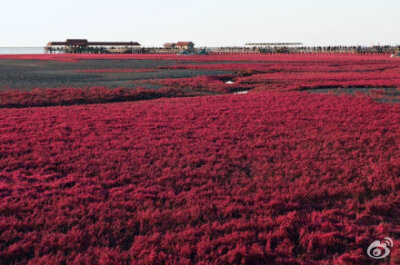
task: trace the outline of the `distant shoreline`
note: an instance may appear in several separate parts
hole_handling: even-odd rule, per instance
[[[8,46],[10,47],[3,46],[5,47],[1,46],[0,45],[0,49],[5,48],[14,49],[15,48],[19,49],[20,48],[45,48],[41,46],[34,46],[20,47],[16,47]]]
[[[44,54],[44,47],[0,47],[0,54],[4,54],[8,55],[13,54]]]

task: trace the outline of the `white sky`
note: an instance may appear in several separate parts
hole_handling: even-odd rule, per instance
[[[85,38],[91,41],[137,41],[146,46],[157,46],[167,42],[190,40],[199,46],[243,45],[248,42],[302,42],[307,45],[329,45],[342,44],[347,45],[400,44],[400,0],[248,0],[244,1],[232,0],[140,0],[71,0],[65,1],[43,0],[0,0],[2,11],[0,17],[0,46],[43,46],[49,41],[62,41],[68,38]]]

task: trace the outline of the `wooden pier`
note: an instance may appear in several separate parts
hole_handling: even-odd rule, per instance
[[[140,49],[140,44],[137,42],[90,42],[85,39],[68,39],[64,42],[49,42],[45,47],[45,52],[52,53],[137,53]]]
[[[194,43],[189,41],[185,42],[167,43],[162,47],[141,47],[138,42],[90,42],[85,39],[68,39],[63,42],[49,42],[45,47],[45,52],[52,53],[129,53],[152,54],[229,54],[266,54],[289,53],[303,53],[318,54],[323,53],[332,54],[336,53],[351,54],[396,54],[393,56],[398,56],[400,46],[310,46],[305,46],[301,43],[248,43],[244,46],[222,47],[194,47]]]

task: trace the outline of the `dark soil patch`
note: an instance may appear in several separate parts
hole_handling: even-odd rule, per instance
[[[370,96],[375,100],[379,102],[398,103],[400,102],[400,90],[393,88],[370,88],[361,87],[357,88],[321,88],[305,90],[311,93],[323,94],[326,93],[332,93],[338,95],[345,94],[349,94],[353,95],[357,93],[361,93]]]
[[[76,62],[42,61],[28,60],[0,60],[0,89],[30,90],[34,88],[63,88],[68,87],[81,88],[97,86],[103,86],[109,88],[113,88],[122,87],[126,88],[147,87],[136,83],[135,81],[145,79],[182,78],[192,77],[202,75],[209,75],[228,74],[232,72],[226,71],[198,70],[165,70],[157,69],[160,66],[181,64],[181,62],[170,60],[87,60]],[[79,70],[86,70],[88,69],[92,70],[97,69],[156,69],[154,72],[142,72],[137,73],[133,72],[97,73],[87,73],[79,72]],[[150,88],[158,88],[154,86]]]

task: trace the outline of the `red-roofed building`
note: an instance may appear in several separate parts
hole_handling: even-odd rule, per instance
[[[194,48],[194,43],[189,41],[183,41],[181,42],[177,42],[175,46],[176,48],[184,50],[193,50]]]

